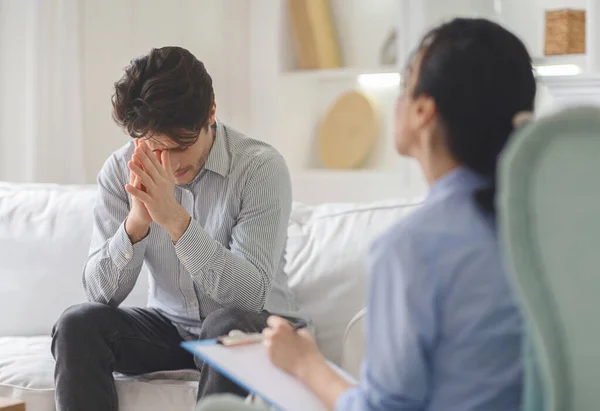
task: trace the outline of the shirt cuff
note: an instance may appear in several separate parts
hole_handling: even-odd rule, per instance
[[[125,229],[125,222],[123,222],[117,230],[114,236],[110,240],[108,249],[111,259],[119,271],[134,268],[142,265],[146,246],[149,233],[140,241],[133,245]]]
[[[189,226],[175,245],[175,250],[178,257],[190,274],[194,274],[198,272],[207,265],[217,250],[218,246],[215,240],[210,237],[197,221],[191,219]]]
[[[354,386],[347,389],[339,396],[335,404],[335,411],[348,411],[354,409],[353,405],[355,404],[356,397],[359,393],[359,389],[358,386]]]

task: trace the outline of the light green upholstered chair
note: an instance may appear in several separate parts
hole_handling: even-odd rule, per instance
[[[499,169],[498,216],[501,236],[507,263],[524,310],[528,328],[528,337],[525,358],[526,373],[523,410],[528,411],[585,411],[600,410],[600,108],[581,107],[567,110],[527,125],[517,132],[503,155]]]
[[[253,405],[247,404],[238,397],[231,395],[217,395],[205,399],[198,404],[196,411],[273,411],[275,410],[265,405]]]

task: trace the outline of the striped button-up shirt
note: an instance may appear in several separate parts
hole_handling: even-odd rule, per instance
[[[126,298],[135,284],[145,261],[148,267],[150,288],[148,306],[156,309],[168,318],[183,332],[197,335],[203,319],[212,312],[222,307],[234,307],[257,312],[262,310],[289,315],[297,315],[297,309],[287,283],[284,254],[291,203],[291,182],[285,161],[275,149],[264,143],[250,138],[217,121],[215,140],[204,167],[195,179],[185,186],[175,186],[175,196],[192,218],[188,228],[175,245],[165,230],[152,221],[149,233],[142,241],[132,244],[125,230],[124,222],[130,210],[131,198],[124,188],[130,179],[127,164],[136,148],[132,140],[108,158],[98,176],[99,193],[94,211],[94,227],[89,256],[84,268],[83,283],[88,300],[117,306]]]

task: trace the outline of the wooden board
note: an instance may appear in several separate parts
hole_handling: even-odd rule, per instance
[[[327,0],[289,0],[289,14],[296,47],[299,64],[301,69],[312,69],[335,68],[340,67],[340,53],[330,12]]]
[[[357,91],[351,91],[345,93],[337,99],[329,110],[320,126],[318,134],[321,161],[327,168],[340,169],[356,168],[363,164],[369,154],[380,131],[378,114],[375,105],[367,95]]]
[[[23,402],[11,399],[5,398],[0,398],[0,411],[25,411],[25,405]]]

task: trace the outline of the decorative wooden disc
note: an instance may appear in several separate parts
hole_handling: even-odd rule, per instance
[[[351,91],[345,93],[337,99],[327,113],[319,129],[318,133],[320,156],[323,163],[327,168],[342,169],[356,168],[364,162],[372,148],[379,131],[379,123],[376,109],[372,101],[363,93],[356,91]]]

